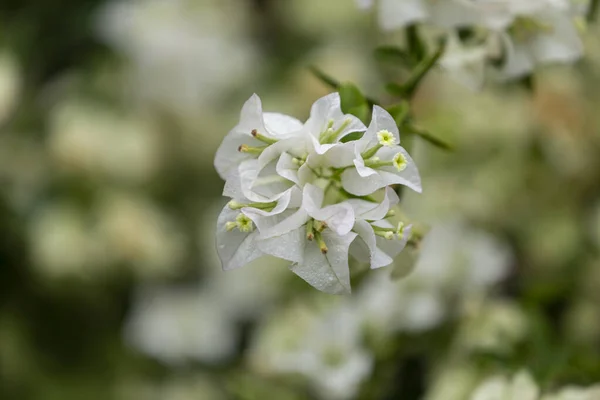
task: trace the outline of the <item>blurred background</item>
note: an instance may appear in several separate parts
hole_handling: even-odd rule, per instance
[[[600,92],[600,29],[591,25],[585,36],[588,56],[574,66],[545,68],[536,74],[533,93],[518,85],[489,86],[475,94],[436,70],[429,76],[412,103],[419,123],[457,147],[450,154],[418,141],[412,151],[424,181],[423,195],[405,193],[405,212],[432,228],[418,252],[407,251],[397,263],[417,262],[413,274],[402,278],[403,264],[364,274],[364,266],[352,264],[354,293],[346,298],[321,294],[288,271],[284,262],[262,260],[242,269],[223,273],[215,252],[214,231],[223,185],[213,168],[213,156],[224,135],[236,124],[242,104],[254,91],[262,97],[264,109],[306,118],[313,101],[330,91],[306,70],[313,63],[342,81],[353,81],[367,93],[379,97],[386,71],[372,59],[372,49],[395,38],[379,33],[372,15],[359,12],[351,0],[63,0],[46,3],[32,0],[1,0],[0,13],[0,398],[57,400],[382,399],[463,400],[488,376],[528,369],[543,390],[600,382]]]

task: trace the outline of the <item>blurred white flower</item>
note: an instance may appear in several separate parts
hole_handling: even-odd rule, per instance
[[[477,383],[477,373],[476,369],[470,366],[458,365],[451,364],[445,365],[434,375],[434,379],[430,384],[424,397],[424,400],[465,400],[472,392]]]
[[[451,301],[464,301],[469,298],[485,292],[505,276],[508,271],[510,256],[504,245],[487,233],[468,227],[464,222],[451,221],[446,223],[435,225],[421,243],[420,254],[413,272],[405,279],[393,281],[389,278],[389,273],[373,273],[361,287],[357,299],[357,308],[363,313],[366,324],[376,329],[389,332],[402,331],[417,332],[434,328],[449,316]]]
[[[0,138],[0,180],[2,184],[3,194],[12,207],[19,212],[27,212],[37,200],[48,181],[49,170],[48,159],[44,146],[36,141],[33,135],[29,136],[23,133],[4,132]]]
[[[471,90],[477,90],[481,88],[484,83],[485,78],[486,66],[489,55],[489,48],[487,43],[471,45],[464,45],[456,35],[448,34],[447,43],[444,53],[439,62],[441,67],[445,69],[451,77]]]
[[[20,93],[22,81],[21,71],[16,59],[13,55],[3,50],[0,54],[0,124],[10,115],[17,103]]]
[[[541,400],[595,400],[600,399],[600,384],[597,384],[587,388],[573,386],[569,386],[562,388],[555,393],[542,396]]]
[[[239,338],[239,323],[256,319],[265,314],[274,304],[284,289],[283,279],[287,276],[286,269],[277,262],[256,262],[247,269],[238,269],[225,275],[219,270],[213,235],[204,235],[205,231],[212,231],[214,224],[205,221],[201,226],[202,232],[201,249],[204,255],[204,278],[199,284],[143,287],[139,290],[126,324],[125,337],[130,344],[141,351],[167,363],[179,365],[191,360],[217,364],[228,360],[237,350]]]
[[[466,305],[467,310],[458,332],[457,339],[460,347],[467,350],[477,350],[486,352],[493,352],[502,354],[511,351],[518,342],[524,339],[528,332],[528,321],[526,316],[517,304],[512,302],[499,300],[486,302],[478,299],[474,299]]]
[[[361,326],[356,312],[345,303],[323,307],[317,310],[294,306],[284,310],[282,315],[277,316],[257,332],[250,353],[250,363],[264,373],[271,374],[300,374],[310,382],[319,398],[337,400],[354,398],[362,381],[370,375],[373,362],[372,356],[362,347]]]
[[[185,237],[174,222],[158,208],[146,199],[136,195],[113,192],[107,192],[100,201],[96,214],[97,221],[96,228],[99,240],[102,245],[109,260],[116,263],[128,263],[139,277],[152,277],[176,274],[184,255],[185,247]]]
[[[243,7],[241,3],[221,1],[201,2],[190,0],[117,0],[109,3],[100,15],[98,26],[101,36],[110,44],[127,56],[132,65],[131,78],[135,85],[134,89],[151,103],[166,106],[169,110],[187,117],[193,117],[207,104],[219,100],[225,92],[251,76],[255,64],[254,49],[243,29]]]
[[[34,265],[43,276],[51,278],[58,278],[68,276],[74,276],[88,278],[94,277],[98,268],[104,265],[105,259],[102,249],[94,233],[92,224],[86,214],[78,210],[74,206],[66,204],[50,204],[46,206],[32,219],[29,234]]]
[[[160,166],[161,141],[157,131],[146,121],[139,117],[122,116],[101,107],[85,101],[71,101],[54,108],[51,119],[51,133],[48,141],[49,151],[62,170],[105,176],[120,181],[135,183],[142,183],[148,181]]]
[[[188,360],[198,360],[210,363],[219,363],[231,357],[235,352],[238,338],[235,321],[224,315],[219,300],[203,292],[196,285],[187,288],[179,287],[148,288],[140,290],[136,297],[125,328],[125,338],[130,345],[153,357],[171,364],[181,364]]]
[[[460,0],[379,0],[377,3],[379,23],[383,29],[388,30],[398,29],[417,22],[427,22],[439,27],[447,28],[462,27],[475,24],[482,18],[482,11],[476,2]],[[360,8],[371,8],[376,0],[356,0]]]
[[[506,33],[501,34],[505,44],[505,60],[501,69],[502,76],[507,79],[516,78],[523,76],[533,71],[538,64],[563,63],[571,63],[582,57],[584,50],[582,41],[575,23],[575,17],[561,6],[557,6],[550,0],[538,2],[537,6],[523,10],[517,8],[514,12],[515,18]]]
[[[521,371],[508,380],[505,376],[493,376],[482,382],[474,392],[470,398],[472,400],[538,400],[539,393],[539,389],[536,383],[527,371]]]

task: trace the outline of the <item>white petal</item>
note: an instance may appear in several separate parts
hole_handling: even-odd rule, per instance
[[[344,236],[339,236],[327,229],[322,234],[325,242],[328,248],[327,254],[322,254],[316,241],[305,241],[305,250],[303,263],[293,264],[290,268],[293,272],[317,289],[327,293],[336,294],[348,294],[351,292],[350,283],[350,278],[348,262],[348,252],[350,244],[355,238],[356,234],[352,232]]]
[[[507,389],[508,384],[507,380],[503,377],[493,377],[483,382],[480,386],[477,387],[475,391],[471,397],[471,400],[502,400],[506,399]]]
[[[294,212],[286,218],[280,222],[268,228],[262,229],[260,233],[260,239],[263,240],[275,237],[281,236],[297,229],[305,225],[309,218],[308,213],[303,208],[299,208]]]
[[[265,253],[279,258],[298,263],[303,261],[304,253],[304,248],[303,241],[305,240],[306,232],[304,226],[286,233],[282,235],[271,238],[258,240],[257,244],[260,250]]]
[[[394,205],[398,204],[399,200],[398,196],[393,188],[387,187],[385,191],[385,195],[383,200],[377,206],[359,216],[363,219],[375,221],[383,219],[390,209]]]
[[[373,6],[374,2],[374,0],[355,0],[357,4],[358,7],[362,9],[367,9]]]
[[[313,144],[315,151],[319,154],[323,154],[328,150],[333,147],[331,144],[321,145],[318,141],[320,134],[326,130],[330,121],[333,121],[333,129],[336,130],[347,120],[347,125],[336,138],[335,142],[352,132],[363,131],[367,129],[362,122],[357,117],[350,114],[344,115],[341,109],[341,101],[338,93],[333,93],[318,100],[313,104],[309,118],[304,126],[304,131],[309,135],[316,139]]]
[[[344,116],[341,110],[341,100],[338,93],[332,93],[319,99],[312,105],[311,109],[310,116],[305,125],[305,130],[314,137],[318,139],[320,134],[325,130],[330,119],[338,120]]]
[[[228,177],[242,161],[254,158],[256,157],[250,154],[238,151],[239,146],[243,144],[251,146],[257,146],[261,144],[250,134],[238,132],[234,130],[230,132],[224,139],[218,149],[215,155],[214,165],[220,177],[225,180],[229,178]]]
[[[355,157],[355,148],[356,144],[355,141],[344,143],[339,143],[329,149],[325,154],[323,158],[322,165],[329,166],[335,168],[340,168],[354,165],[352,164]]]
[[[566,63],[573,62],[582,57],[584,50],[583,45],[577,30],[572,22],[569,14],[565,13],[556,12],[550,13],[541,20],[551,24],[551,32],[537,35],[531,42],[530,45],[533,56],[538,63]]]
[[[470,25],[475,25],[479,23],[481,17],[475,5],[466,1],[456,0],[445,0],[443,1],[436,1],[430,8],[430,17],[434,24],[441,27],[448,28],[464,27]]]
[[[400,146],[396,146],[392,147],[384,147],[376,154],[383,160],[391,160],[398,153],[402,153],[407,162],[406,168],[402,171],[398,172],[396,168],[392,166],[388,167],[383,167],[377,170],[377,172],[384,182],[384,187],[393,184],[401,184],[410,188],[419,193],[422,193],[421,179],[415,163],[406,150]]]
[[[291,198],[292,188],[285,193],[277,202],[276,206],[270,211],[268,211],[250,207],[245,207],[241,209],[241,212],[250,218],[256,226],[259,232],[265,231],[281,221],[273,218],[273,217],[283,213],[288,208]]]
[[[539,392],[540,391],[537,385],[529,372],[523,370],[514,376],[512,382],[511,392],[508,397],[512,399],[527,400],[538,400]]]
[[[351,205],[346,203],[338,203],[338,204],[327,206],[321,209],[307,208],[309,215],[316,220],[326,222],[328,227],[341,237],[351,231],[355,221],[354,211]]]
[[[282,153],[287,152],[292,154],[301,155],[305,153],[307,148],[306,139],[298,136],[294,136],[289,138],[283,139],[269,146],[262,152],[258,158],[258,168],[261,169],[279,157]]]
[[[281,137],[286,136],[292,133],[295,133],[301,130],[303,126],[302,122],[295,118],[284,114],[267,112],[268,113],[264,113],[264,124],[267,131],[266,133],[271,136],[277,138]]]
[[[379,21],[383,29],[390,30],[401,28],[414,22],[422,21],[428,18],[428,12],[426,4],[423,0],[380,0],[379,9]]]
[[[254,94],[245,103],[242,108],[240,116],[240,121],[234,130],[238,132],[245,133],[251,136],[251,132],[254,128],[260,131],[265,131],[263,117],[262,104],[258,95]]]
[[[515,79],[529,74],[534,68],[534,62],[533,57],[530,53],[529,48],[524,44],[515,42],[507,34],[502,34],[501,37],[506,48],[506,58],[505,63],[500,71],[503,79]]]
[[[298,172],[299,166],[293,162],[293,157],[288,154],[284,152],[281,155],[277,163],[276,168],[277,173],[281,176],[299,185],[300,181],[298,176]]]
[[[354,230],[367,246],[369,250],[370,258],[370,265],[371,269],[374,269],[389,265],[393,262],[393,259],[383,252],[377,246],[376,236],[372,227],[367,221],[356,221],[354,228]],[[385,241],[388,240],[381,238]]]
[[[256,243],[258,236],[257,232],[245,233],[235,230],[228,232],[225,228],[225,224],[230,221],[234,221],[239,212],[232,210],[226,205],[218,217],[216,238],[217,248],[217,252],[224,270],[230,270],[241,267],[264,255],[264,253],[257,247]]]
[[[397,125],[393,117],[384,109],[376,105],[373,108],[372,119],[368,128],[364,135],[359,141],[367,143],[366,148],[368,148],[378,144],[377,131],[386,130],[393,134],[397,144],[400,144],[400,137]]]
[[[383,238],[377,237],[376,239],[377,243],[377,247],[383,252],[393,259],[397,257],[405,248],[412,231],[412,224],[404,228],[404,237],[400,240],[387,240]]]
[[[361,196],[369,195],[386,185],[382,178],[376,173],[368,177],[361,177],[355,168],[345,170],[342,174],[342,184],[344,189],[348,192],[354,195]]]

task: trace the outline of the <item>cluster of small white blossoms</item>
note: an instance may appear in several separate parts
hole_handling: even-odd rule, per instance
[[[224,271],[241,267],[265,255],[277,257],[291,262],[290,269],[315,288],[330,293],[350,293],[349,254],[374,268],[386,266],[403,250],[411,236],[411,226],[402,222],[393,225],[390,219],[395,213],[392,208],[400,201],[391,185],[399,184],[421,192],[421,182],[417,168],[405,149],[401,147],[399,133],[394,119],[382,108],[374,106],[372,121],[368,129],[356,116],[342,113],[339,94],[334,93],[320,99],[312,106],[310,117],[304,124],[292,117],[276,113],[263,113],[260,98],[254,94],[244,105],[239,123],[225,138],[216,154],[215,167],[225,181],[224,195],[232,199],[222,210],[217,223],[217,249]],[[359,139],[347,141],[349,133],[364,133]]]
[[[441,61],[442,66],[469,80],[472,85],[480,83],[485,67],[494,64],[501,78],[508,79],[522,77],[533,71],[535,67],[541,64],[574,62],[583,55],[583,46],[579,33],[583,26],[584,18],[590,3],[585,0],[379,0],[377,5],[380,24],[386,30],[398,29],[415,23],[423,23],[440,29],[448,36],[449,44]],[[458,39],[457,28],[469,28],[473,30],[475,40],[471,40],[468,44]],[[367,8],[374,6],[375,0],[356,0],[360,7]]]

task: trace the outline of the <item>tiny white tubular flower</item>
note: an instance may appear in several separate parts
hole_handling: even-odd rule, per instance
[[[398,129],[394,120],[389,113],[380,107],[374,105],[372,122],[362,138],[354,143],[354,150],[355,154],[354,163],[355,168],[346,169],[342,174],[342,184],[344,189],[354,195],[361,196],[368,195],[379,189],[392,184],[400,184],[405,185],[419,193],[422,191],[420,176],[416,166],[409,154],[400,145],[392,144],[389,135],[393,134],[393,143],[399,143],[400,139]]]
[[[574,62],[583,56],[584,48],[576,24],[576,18],[559,3],[549,0],[536,2],[534,6],[525,9],[521,6],[515,6],[514,20],[505,32],[498,33],[505,46],[505,62],[501,70],[502,77],[508,79],[521,77],[529,73],[540,64],[563,63],[570,63]]]
[[[405,226],[401,222],[396,228],[384,219],[390,213],[390,208],[399,202],[399,198],[392,188],[388,187],[382,202],[378,204],[358,199],[351,199],[347,201],[355,208],[356,221],[352,230],[359,235],[352,245],[349,252],[358,260],[362,262],[369,262],[371,269],[374,269],[389,265],[393,262],[394,257],[402,251],[410,238],[412,226]]]
[[[215,158],[215,167],[222,179],[227,179],[228,175],[244,160],[256,158],[270,145],[282,139],[291,137],[302,128],[302,122],[292,117],[277,113],[263,113],[261,100],[255,93],[244,105],[241,112],[239,123],[230,131],[217,151]]]
[[[379,0],[377,7],[379,23],[384,30],[390,30],[399,29],[418,22],[428,22],[438,27],[447,28],[462,27],[474,24],[482,18],[482,5],[472,1],[464,0]],[[374,5],[374,0],[356,0],[359,7],[366,10]]]
[[[479,386],[475,390],[471,397],[471,400],[539,400],[539,388],[528,371],[521,371],[509,380],[503,376],[495,376],[488,379]]]
[[[224,270],[230,270],[239,268],[269,253],[268,242],[259,247],[259,240],[260,234],[256,227],[267,228],[278,223],[288,215],[284,212],[293,200],[293,190],[289,190],[280,197],[277,202],[267,203],[250,203],[244,198],[230,201],[222,210],[217,221],[217,232],[216,237],[217,251]],[[288,232],[284,232],[279,239],[283,241],[296,239]],[[294,253],[288,251],[283,259],[293,258],[289,261],[295,261]]]

